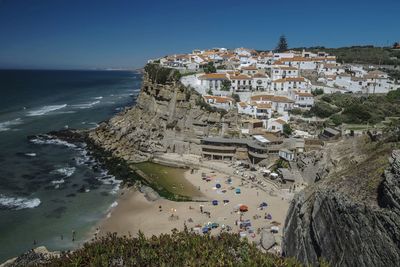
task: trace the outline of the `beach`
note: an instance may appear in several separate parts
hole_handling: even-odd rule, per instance
[[[189,169],[184,174],[185,179],[198,189],[205,202],[176,202],[160,198],[155,201],[148,201],[143,194],[133,188],[123,188],[117,201],[118,205],[113,208],[105,219],[101,221],[97,227],[101,236],[109,232],[115,232],[121,235],[136,235],[140,230],[147,236],[158,235],[162,233],[171,233],[172,229],[184,230],[185,224],[189,230],[193,230],[201,233],[201,229],[207,224],[217,223],[218,227],[209,231],[212,235],[220,233],[223,229],[231,228],[230,232],[235,233],[243,232],[241,236],[246,236],[249,240],[259,243],[260,237],[260,230],[264,228],[269,229],[274,226],[279,229],[274,235],[277,242],[277,249],[281,243],[282,229],[291,197],[288,191],[279,189],[270,184],[264,184],[260,186],[246,178],[235,175],[227,175],[226,170],[230,168],[234,172],[233,168],[225,163],[225,169],[221,167],[224,172],[202,167],[193,170]],[[251,226],[248,231],[239,228],[240,221],[250,220]],[[238,211],[241,205],[246,205],[249,211],[243,212]],[[264,207],[260,207],[263,202]]]

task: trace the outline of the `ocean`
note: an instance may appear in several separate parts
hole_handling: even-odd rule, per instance
[[[45,142],[39,139],[28,141],[28,136],[66,128],[85,129],[94,127],[100,122],[106,120],[127,106],[135,104],[135,97],[139,94],[142,75],[132,71],[92,71],[0,70],[0,263],[9,258],[14,257],[34,247],[45,246],[50,250],[64,250],[74,248],[82,244],[89,237],[89,232],[100,218],[104,218],[115,203],[120,182],[103,170],[93,169],[84,163],[88,160],[85,150],[77,148],[63,142]],[[72,231],[76,232],[76,240],[72,242]]]

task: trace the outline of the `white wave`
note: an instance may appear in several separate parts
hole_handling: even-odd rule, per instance
[[[64,168],[60,168],[53,171],[50,173],[54,174],[54,173],[63,175],[65,177],[69,177],[74,174],[74,173],[76,169],[75,167],[62,167]]]
[[[62,184],[66,181],[64,179],[59,179],[61,180],[54,180],[50,182],[54,185],[56,185]]]
[[[93,163],[94,161],[90,159],[90,157],[88,155],[88,151],[85,149],[81,149],[77,150],[79,151],[79,156],[77,157],[75,157],[75,161],[77,165],[85,165],[88,161],[89,163],[89,161]]]
[[[114,208],[119,204],[117,203],[119,202],[115,201],[110,205],[110,209]]]
[[[29,208],[34,208],[40,205],[41,203],[40,199],[39,198],[35,198],[31,199],[20,197],[8,197],[4,195],[0,194],[0,208],[2,207],[7,209],[11,209],[18,210]]]
[[[63,104],[61,105],[52,105],[44,106],[42,107],[28,112],[27,116],[41,116],[50,113],[50,112],[65,108],[66,106],[67,108],[67,104]]]
[[[29,141],[35,144],[46,145],[56,145],[65,146],[71,148],[76,148],[77,146],[75,145],[59,139],[51,139],[51,137],[47,135],[43,135],[43,137],[41,136],[31,139]]]
[[[96,101],[88,103],[84,103],[75,105],[72,105],[73,108],[84,109],[86,109],[91,108],[97,104],[101,103],[100,102],[99,100]]]
[[[8,131],[12,129],[12,126],[14,126],[22,124],[24,122],[20,119],[22,118],[18,118],[13,120],[2,122],[0,122],[0,132],[4,131]]]
[[[99,97],[95,97],[92,99],[99,100],[103,99],[103,96],[97,96]]]
[[[72,110],[68,111],[58,111],[53,113],[56,114],[58,115],[61,114],[73,114],[77,112],[75,111]]]
[[[38,155],[35,153],[25,153],[26,156],[32,157],[36,157]]]
[[[107,170],[105,170],[100,173],[102,174],[95,179],[99,180],[102,183],[106,185],[114,185],[114,186],[110,192],[112,194],[117,194],[120,188],[120,186],[122,182],[121,180],[117,180],[115,176],[111,175],[109,175]]]

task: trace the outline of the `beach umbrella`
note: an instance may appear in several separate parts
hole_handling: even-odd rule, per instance
[[[266,218],[269,220],[271,220],[272,219],[272,215],[270,214],[268,214]]]
[[[240,188],[237,188],[235,191],[236,194],[240,194],[241,192]]]
[[[206,227],[202,228],[203,235],[204,234],[208,233],[209,229],[208,227]]]
[[[247,212],[248,210],[248,206],[244,205],[241,205],[239,209],[241,212]]]
[[[216,184],[216,188],[221,188],[221,184]]]
[[[214,206],[218,205],[218,201],[217,200],[213,200],[212,203]]]
[[[269,205],[265,202],[262,202],[260,205],[260,207],[266,207]]]
[[[279,227],[275,226],[272,226],[271,228],[271,232],[276,233],[279,231]]]
[[[223,203],[229,203],[229,200],[223,200]]]

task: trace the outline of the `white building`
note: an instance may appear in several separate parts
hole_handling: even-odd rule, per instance
[[[204,99],[206,103],[210,104],[211,106],[215,106],[215,107],[227,110],[234,108],[234,99],[233,99],[230,97],[224,96],[220,96],[204,95],[203,98]]]
[[[312,107],[314,104],[314,97],[310,92],[306,92],[297,90],[293,90],[290,94],[291,97],[295,102],[294,106],[297,107],[305,108]]]
[[[298,69],[294,67],[284,66],[273,66],[271,69],[271,76],[272,80],[274,80],[286,78],[295,78],[299,76],[299,74]]]
[[[277,118],[279,119],[269,119],[267,123],[267,130],[273,132],[283,132],[283,125],[288,123],[284,120],[281,118]]]
[[[247,92],[252,90],[252,77],[244,74],[241,74],[237,75],[233,75],[229,77],[231,81],[231,87],[233,92]]]
[[[259,72],[256,66],[252,65],[249,66],[241,67],[241,73],[244,74],[249,75],[253,75]]]
[[[285,78],[274,80],[272,82],[272,89],[276,91],[282,91],[287,92],[293,89],[303,89],[303,90],[308,88],[308,82],[302,77],[298,77],[294,78]]]
[[[215,90],[220,91],[222,88],[222,83],[223,81],[227,81],[228,79],[227,75],[224,73],[211,73],[202,75],[198,78],[200,81],[200,85],[208,90]]]
[[[241,114],[246,114],[252,116],[256,115],[255,114],[255,107],[253,107],[257,104],[251,104],[244,102],[239,102],[237,103],[238,113]]]
[[[340,66],[336,64],[321,64],[318,69],[318,73],[320,74],[329,75],[338,75],[342,73],[345,73],[345,69],[344,66]]]
[[[251,102],[254,102],[258,104],[260,103],[271,104],[272,108],[272,111],[275,111],[281,114],[283,114],[290,110],[292,110],[294,105],[294,101],[285,96],[267,95],[255,95],[257,96],[253,96],[250,98]]]
[[[252,76],[252,90],[261,91],[265,91],[269,89],[270,89],[271,83],[270,79],[269,78],[266,74],[258,73],[257,73]]]
[[[272,105],[269,103],[256,103],[254,107],[255,107],[255,118],[263,120],[268,119],[272,117]]]

